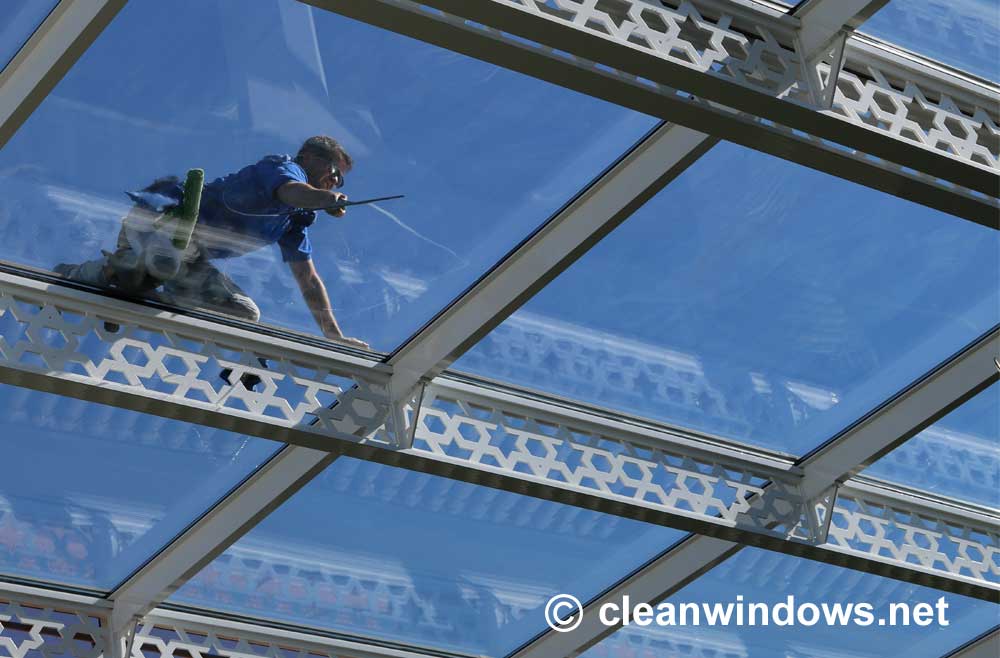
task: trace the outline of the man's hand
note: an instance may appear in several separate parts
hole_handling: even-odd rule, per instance
[[[327,339],[347,345],[364,349],[368,349],[369,345],[365,342],[359,339],[345,336],[334,319],[332,323],[328,321],[321,323],[321,329],[322,333]]]
[[[328,208],[324,211],[331,216],[339,218],[345,216],[347,209],[345,208],[336,208],[332,209]],[[347,195],[335,192],[330,192],[331,195],[334,199],[333,203],[337,203],[346,202],[348,199]]]
[[[362,349],[370,349],[370,345],[360,339],[339,335],[334,335],[330,334],[325,336],[330,340],[352,347]]]

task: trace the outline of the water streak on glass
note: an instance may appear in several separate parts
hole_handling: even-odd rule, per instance
[[[780,655],[807,658],[883,658],[887,656],[906,656],[910,658],[940,658],[994,626],[998,617],[996,604],[820,563],[748,547],[667,599],[675,608],[675,620],[679,620],[681,604],[693,604],[704,615],[704,605],[731,605],[731,623],[711,625],[703,615],[698,626],[692,623],[694,613],[688,608],[688,624],[661,628],[654,623],[644,628],[632,623],[583,653],[580,658],[636,658],[676,656],[724,656],[728,658],[773,658]],[[889,605],[902,602],[912,607],[922,602],[934,606],[944,596],[946,626],[935,616],[932,625],[889,625]],[[875,621],[869,626],[827,624],[821,606],[852,605],[849,618],[854,619],[853,606],[866,602],[874,607],[873,621],[883,617],[888,624],[881,626]],[[783,624],[784,613],[773,606],[787,603],[790,595],[797,606],[809,602],[819,607],[819,622],[807,626],[811,613],[806,611],[806,623]],[[749,625],[751,603],[770,605],[768,624],[761,624],[763,612],[755,611],[757,626]],[[736,624],[738,596],[743,598],[744,626]]]
[[[278,448],[278,443],[2,384],[0,388],[0,540],[0,574],[104,591],[111,590],[263,463]]]
[[[994,384],[933,425],[872,464],[864,474],[1000,510],[1000,384]]]
[[[5,0],[0,6],[0,71],[6,66],[57,4],[59,0]]]
[[[652,118],[291,0],[131,1],[126,6],[0,153],[0,259],[60,273],[70,278],[124,289],[185,307],[199,307],[252,320],[258,308],[263,322],[315,334],[321,331],[300,290],[303,280],[323,314],[329,311],[305,265],[307,251],[328,292],[339,328],[382,352],[396,348],[657,123]],[[342,219],[324,213],[289,213],[289,202],[311,209],[319,202],[289,198],[281,186],[304,181],[319,189],[335,180],[331,159],[316,166],[262,159],[270,155],[296,157],[305,139],[322,133],[336,138],[354,161],[339,191],[357,199],[403,194],[405,198],[350,208]],[[172,247],[177,220],[161,215],[180,201],[180,183],[192,168],[205,171],[201,218],[187,252]],[[213,181],[257,164],[238,184],[228,186]],[[324,314],[324,334],[335,334]]]
[[[899,45],[912,51],[995,82],[1000,81],[1000,4],[993,0],[891,0],[859,29],[876,37]]]
[[[454,364],[453,368],[792,454],[803,454],[835,435],[1000,322],[1000,238],[995,231],[826,175],[730,144],[720,144],[702,158]]]
[[[441,478],[342,457],[179,590],[169,601],[351,634],[497,658],[505,656],[546,628],[543,610],[548,598],[567,591],[586,601],[683,537],[679,531]]]

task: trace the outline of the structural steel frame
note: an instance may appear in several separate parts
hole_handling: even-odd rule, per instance
[[[138,621],[131,632],[129,658],[141,658],[156,655],[162,658],[176,658],[205,655],[227,658],[449,658],[448,654],[426,652],[416,648],[335,637],[246,623],[233,619],[158,608]],[[0,582],[0,656],[7,658],[24,658],[35,649],[45,656],[70,656],[74,658],[99,658],[113,655],[118,637],[110,621],[112,610],[109,601],[100,597],[75,594],[29,586]]]
[[[0,149],[5,145],[21,125],[54,87],[80,56],[115,17],[128,0],[61,0],[8,64],[0,73]]]
[[[616,0],[600,6],[629,8],[612,16],[598,9],[596,0],[556,0],[558,13],[541,0],[376,0],[360,3],[344,0],[301,0],[317,6],[548,81],[988,226],[1000,229],[998,161],[1000,150],[997,110],[1000,88],[862,35],[846,39],[844,69],[839,73],[834,108],[826,111],[814,106],[794,44],[800,20],[749,0],[681,0],[681,10],[643,0]],[[700,46],[685,40],[688,21],[712,37]],[[664,34],[635,18],[648,10],[658,12],[654,24],[670,26]],[[735,43],[746,58],[731,61],[727,43]],[[831,71],[821,68],[822,79],[831,80]]]
[[[531,397],[504,387],[437,379],[425,385],[419,402],[410,407],[408,427],[395,427],[383,366],[332,352],[324,356],[288,341],[262,340],[254,334],[5,273],[0,276],[0,308],[6,321],[0,343],[0,380],[272,439],[276,437],[295,445],[382,462],[800,555],[992,600],[1000,593],[1000,570],[994,557],[1000,545],[998,520],[979,514],[957,514],[910,498],[878,497],[845,483],[838,490],[830,489],[855,469],[905,440],[999,378],[992,356],[1000,351],[1000,327],[798,465],[776,455],[622,417],[616,418]],[[221,368],[258,374],[263,383],[261,392],[216,383]],[[359,384],[347,390],[327,380],[331,371]],[[884,537],[886,523],[905,530],[906,539]],[[872,537],[862,531],[861,518],[882,528]],[[319,392],[340,396],[331,410]],[[912,519],[901,526],[899,509]],[[261,357],[271,362],[268,369],[259,366]]]
[[[777,454],[470,379],[440,375],[447,366],[722,137],[998,229],[998,87],[850,32],[885,0],[810,0],[792,16],[753,0],[553,0],[369,0],[306,0],[313,4],[689,126],[662,125],[384,363],[282,337],[155,309],[13,274],[0,274],[0,317],[14,320],[0,337],[0,381],[269,438],[291,444],[96,606],[110,608],[103,618],[109,656],[125,656],[127,639],[148,638],[151,625],[182,617],[151,608],[342,453],[348,455],[702,533],[681,543],[613,589],[655,603],[740,549],[731,540],[991,600],[1000,594],[1000,519],[995,512],[851,475],[992,383],[999,377],[991,356],[1000,352],[1000,329],[989,334],[798,464]],[[0,142],[4,144],[126,0],[63,0],[0,77]],[[608,633],[593,628],[592,602],[577,633],[544,635],[517,653],[518,658],[576,654]],[[218,384],[220,367],[262,378],[262,391]],[[378,650],[337,649],[348,656],[417,656],[405,649]],[[185,624],[218,624],[187,616]]]

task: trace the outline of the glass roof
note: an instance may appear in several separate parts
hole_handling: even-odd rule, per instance
[[[738,596],[743,596],[745,625],[712,626],[707,623],[667,628],[628,626],[582,654],[581,658],[638,658],[676,656],[724,656],[728,658],[772,658],[779,656],[802,658],[882,658],[886,656],[906,656],[910,658],[939,658],[997,624],[999,608],[994,604],[830,565],[747,547],[666,600],[678,609],[682,603],[693,603],[702,609],[703,604],[733,604],[734,616]],[[777,625],[778,616],[769,619],[770,624],[749,626],[749,603],[765,603],[773,606],[786,602],[791,595],[796,606],[806,603],[828,606],[867,603],[873,607],[873,619],[885,618],[886,625],[840,627],[823,622],[812,625]],[[948,625],[939,625],[937,616],[930,626],[891,626],[888,607],[894,603],[935,605],[942,596],[945,600],[944,615]]]
[[[100,258],[100,249],[115,251],[122,217],[130,208],[125,192],[142,189],[158,178],[201,166],[208,181],[254,163],[267,154],[295,154],[305,137],[326,132],[339,139],[355,160],[343,190],[354,200],[403,193],[407,198],[354,208],[340,221],[321,213],[309,232],[316,268],[324,280],[343,331],[366,341],[375,349],[389,352],[431,318],[652,127],[657,121],[614,105],[289,0],[252,2],[220,0],[180,4],[133,0],[123,10],[0,153],[0,218],[4,223],[1,259],[44,269]],[[211,261],[257,302],[265,322],[316,334],[317,327],[277,249],[270,246],[239,257]],[[223,203],[203,195],[203,213]],[[249,246],[247,235],[227,236]]]
[[[0,478],[0,575],[48,581],[74,587],[110,591],[268,459],[281,444],[206,427],[0,384],[0,434],[3,438],[3,474]]]
[[[995,231],[725,142],[714,148],[454,364],[452,368],[799,455],[825,441],[997,324],[1000,305],[1000,239]]]
[[[859,29],[880,39],[895,43],[913,51],[995,82],[1000,80],[1000,4],[993,0],[891,0]]]
[[[59,0],[5,0],[0,7],[0,71],[5,67],[57,4]]]
[[[58,263],[83,263],[136,238],[120,230],[133,193],[161,177],[201,166],[209,182],[275,153],[293,156],[305,137],[326,132],[340,140],[355,160],[343,189],[353,200],[402,193],[406,198],[352,208],[343,220],[321,215],[309,229],[312,256],[345,332],[388,354],[413,335],[658,123],[650,117],[292,0],[213,0],[179,3],[131,0],[0,152],[0,261],[51,272]],[[809,453],[1000,322],[1000,238],[998,232],[745,148],[721,142],[454,364],[453,369],[797,456]],[[171,603],[337,635],[493,658],[507,656],[545,631],[544,605],[558,592],[592,600],[688,535],[678,530],[342,456],[171,596]],[[108,594],[271,457],[280,443],[0,384],[0,578]],[[809,656],[938,658],[998,623],[999,606],[821,563],[747,547],[673,596],[670,602],[801,601],[836,603],[948,602],[950,626],[891,628],[689,626],[660,631],[626,627],[582,654],[586,658]],[[995,384],[871,466],[864,474],[997,509],[1000,505],[1000,384]],[[992,0],[891,0],[863,30],[989,79],[1000,79],[1000,6]],[[318,329],[279,250],[234,233],[227,238],[248,255],[215,261],[223,283],[255,299],[263,323],[315,335]],[[0,62],[8,61],[57,2],[11,0],[0,6]],[[202,206],[246,216],[274,216],[235,208],[214,192]],[[191,307],[198,303],[147,288],[148,297]]]
[[[994,384],[939,421],[871,465],[864,474],[966,501],[1000,509],[1000,384]]]
[[[569,590],[586,601],[683,538],[682,532],[478,486],[342,457],[179,590],[169,601],[426,647],[494,657],[504,656],[546,629],[542,610],[549,597]]]

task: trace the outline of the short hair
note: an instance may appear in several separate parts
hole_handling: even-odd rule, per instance
[[[325,159],[332,163],[336,160],[342,160],[345,166],[345,170],[350,170],[353,165],[353,160],[340,143],[328,136],[323,135],[319,135],[308,138],[302,145],[298,152],[298,156],[311,155]]]

